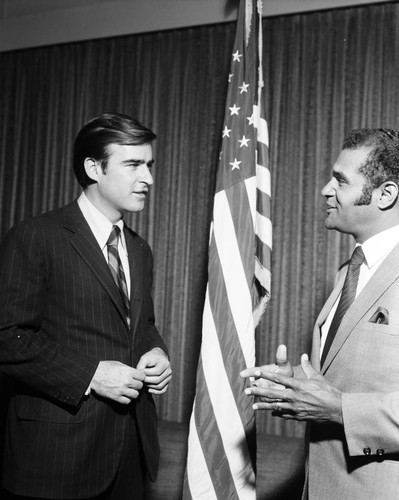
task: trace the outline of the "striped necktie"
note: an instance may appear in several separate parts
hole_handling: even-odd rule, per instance
[[[112,276],[120,291],[125,310],[128,325],[130,326],[130,310],[129,299],[125,275],[118,251],[118,242],[120,235],[120,226],[114,225],[107,242],[108,256],[108,263]]]
[[[321,359],[321,366],[322,366],[336,334],[337,332],[343,317],[354,300],[356,296],[356,292],[361,265],[364,261],[364,254],[361,246],[357,246],[354,251],[350,260],[344,284],[339,302],[328,332]]]

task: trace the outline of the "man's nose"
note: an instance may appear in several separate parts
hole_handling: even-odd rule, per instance
[[[147,184],[150,185],[154,184],[153,183],[153,177],[151,173],[149,168],[145,165],[143,168],[142,176],[141,180]]]
[[[322,196],[327,197],[333,196],[334,192],[333,181],[333,179],[332,179],[322,188],[321,193]]]

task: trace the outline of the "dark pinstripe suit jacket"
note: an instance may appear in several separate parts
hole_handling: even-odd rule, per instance
[[[166,348],[155,326],[151,295],[152,277],[152,255],[147,243],[127,227],[125,233],[131,273],[131,330],[124,317],[122,301],[102,253],[76,202],[67,206],[18,224],[7,233],[0,247],[0,364],[2,371],[16,381],[8,412],[4,457],[3,485],[19,495],[84,498],[103,492],[114,477],[119,460],[126,429],[132,414],[136,414],[139,432],[150,477],[155,480],[158,466],[159,454],[156,410],[151,395],[145,391],[128,407],[92,395],[85,397],[85,392],[100,360],[116,360],[135,367],[142,354],[156,347]]]

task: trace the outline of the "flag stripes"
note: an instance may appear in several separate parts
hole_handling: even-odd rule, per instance
[[[236,379],[238,384],[242,381],[237,376],[237,366],[245,366],[241,364],[234,364],[230,354],[234,348],[243,353],[243,358],[234,361],[248,364],[254,361],[254,345],[247,331],[253,331],[252,304],[251,294],[247,284],[248,282],[242,262],[238,242],[235,238],[235,230],[225,192],[220,192],[215,197],[214,237],[217,248],[214,261],[210,266],[210,274],[208,288],[212,305],[215,304],[212,311],[214,320],[217,324],[220,342],[225,338],[227,342],[226,354],[228,358],[228,368],[233,369],[232,384]],[[239,343],[235,342],[234,336],[236,331],[239,338]],[[226,316],[230,316],[232,320],[226,325]],[[231,262],[235,268],[235,273],[230,272],[231,268]],[[211,267],[214,262],[215,268]]]
[[[202,357],[203,373],[212,373],[215,367],[223,367],[227,370],[218,370],[218,377],[207,377],[207,385],[214,414],[213,426],[208,424],[206,428],[212,447],[207,449],[208,454],[211,455],[211,460],[207,460],[209,469],[214,475],[214,485],[221,482],[222,491],[226,491],[226,487],[232,487],[233,481],[226,482],[224,478],[229,477],[233,474],[232,478],[238,490],[242,489],[242,483],[251,480],[252,470],[249,465],[250,461],[248,454],[244,450],[244,457],[234,452],[237,445],[237,435],[242,440],[246,439],[240,413],[236,403],[237,393],[242,391],[242,386],[236,383],[230,386],[231,374],[234,369],[234,362],[240,363],[244,367],[241,350],[237,350],[237,342],[229,342],[230,347],[234,347],[236,351],[230,353],[232,361],[226,364],[223,356],[226,351],[226,345],[219,344],[218,326],[213,321],[213,316],[210,309],[211,296],[207,294],[204,311],[207,311],[206,337],[202,341],[214,348],[206,349]],[[216,423],[222,439],[222,445],[217,451],[216,444],[212,442],[215,437],[213,430]],[[212,465],[214,453],[221,455],[222,460]],[[228,426],[225,425],[224,415],[228,408]],[[228,468],[223,475],[220,469],[221,465]],[[228,318],[228,325],[232,324],[232,319]],[[207,405],[202,405],[204,410],[208,411]],[[231,498],[228,496],[218,496],[218,498]],[[229,458],[228,464],[225,459],[226,454]],[[226,337],[225,341],[230,340]]]
[[[229,247],[233,245],[237,247],[237,254],[228,256],[225,262],[221,256],[221,260],[227,270],[230,263],[240,266],[240,271],[246,275],[249,301],[245,304],[248,308],[249,315],[251,312],[250,291],[253,281],[253,246],[248,245],[248,241],[253,241],[254,237],[253,222],[248,195],[246,190],[242,183],[235,185],[216,195],[219,199],[225,195],[228,204],[222,208],[220,203],[216,206],[220,207],[220,213],[217,214],[219,224],[218,237],[220,241],[223,237],[230,238],[224,244],[228,246],[227,252],[229,251]],[[223,218],[230,219],[231,217],[232,226],[227,229],[227,222]],[[243,208],[240,210],[234,208],[239,204]],[[227,286],[228,291],[235,292]],[[237,235],[245,235],[239,239]],[[243,289],[240,293],[246,293]],[[229,234],[226,233],[229,228]]]
[[[261,215],[266,213],[270,214],[271,210],[271,199],[269,195],[263,192],[258,190],[256,200],[256,212],[257,210],[259,216],[262,217],[266,218],[267,222],[264,223],[268,225],[272,222],[267,218],[263,215]],[[271,240],[270,236],[266,236],[269,241],[271,242]]]
[[[186,500],[191,500],[195,498],[207,498],[210,500],[218,500],[209,471],[215,470],[212,461],[212,457],[210,457],[209,470],[208,469],[208,464],[206,460],[207,452],[203,450],[199,438],[200,430],[195,428],[196,422],[200,421],[198,410],[196,403],[194,402],[193,414],[197,415],[196,419],[192,418],[190,421],[190,427],[189,431],[191,443],[191,452],[190,461],[188,461],[186,473],[188,478],[184,485],[183,498]],[[201,401],[210,405],[210,399],[206,388],[203,389],[208,394],[202,394]],[[217,448],[222,448],[220,437],[217,444]],[[199,363],[198,371],[203,373],[202,367]],[[192,489],[193,495],[191,493]]]
[[[255,332],[270,292],[271,222],[271,189],[268,165],[268,137],[262,98],[263,81],[259,69],[261,65],[260,27],[261,13],[258,9],[262,2],[254,0],[241,0],[230,73],[221,151],[215,192],[209,247],[208,280],[203,316],[201,353],[198,365],[196,394],[190,424],[187,464],[183,495],[183,500],[236,500],[256,500],[254,467],[255,457],[255,421],[251,398],[244,395],[245,381],[238,376],[242,368],[255,365]]]

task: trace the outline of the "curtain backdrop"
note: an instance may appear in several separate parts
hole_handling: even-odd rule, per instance
[[[158,325],[170,349],[174,376],[167,395],[157,398],[160,418],[180,422],[188,422],[195,390],[196,367],[201,339],[201,319],[207,276],[207,246],[217,162],[235,23],[217,25],[55,46],[0,54],[0,235],[18,221],[72,201],[80,192],[71,167],[73,140],[80,127],[90,118],[103,111],[116,111],[133,115],[156,131],[154,181],[147,208],[142,214],[129,217],[127,222],[151,244],[155,259],[154,298]],[[398,47],[399,5],[395,2],[361,7],[264,19],[264,69],[268,114],[273,190],[272,200],[274,233],[272,297],[257,336],[258,363],[272,362],[277,344],[287,343],[291,360],[297,364],[301,352],[309,352],[313,322],[331,288],[338,265],[350,252],[351,240],[324,228],[324,208],[320,190],[327,181],[345,133],[357,127],[399,127],[399,96]],[[285,435],[302,435],[304,426],[291,422],[282,422],[262,413],[258,418],[258,431]]]

